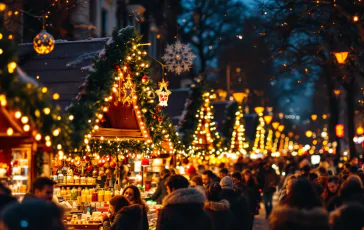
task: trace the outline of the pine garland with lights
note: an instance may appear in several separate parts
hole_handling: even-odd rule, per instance
[[[161,144],[168,138],[173,144],[175,150],[182,150],[182,145],[170,120],[166,114],[161,111],[157,111],[158,105],[153,96],[156,85],[152,80],[146,82],[142,82],[142,77],[150,75],[150,64],[146,57],[147,53],[139,48],[142,36],[137,33],[134,28],[129,26],[120,30],[114,29],[111,40],[106,44],[102,53],[93,60],[93,67],[90,71],[78,97],[69,108],[67,112],[69,116],[73,116],[72,125],[73,131],[72,136],[74,148],[81,149],[86,135],[90,134],[97,123],[97,114],[103,114],[104,109],[110,105],[110,101],[106,99],[110,97],[118,73],[117,68],[127,68],[131,73],[132,81],[134,85],[138,102],[138,106],[142,112],[142,119],[147,127],[150,131],[150,135],[155,148],[161,148]],[[146,147],[142,147],[136,148],[133,142],[126,142],[122,144],[126,150],[129,143],[130,148],[140,152],[144,151]],[[99,143],[103,148],[102,152],[109,152],[115,149],[113,144],[107,145]]]
[[[142,153],[151,154],[153,149],[151,145],[147,145],[142,141],[131,140],[119,141],[111,141],[92,139],[88,144],[91,153],[96,153],[100,155],[100,156],[107,155],[113,155],[116,153],[123,153],[121,154],[126,155],[129,153]],[[82,151],[86,151],[86,147],[83,147]]]
[[[69,146],[71,145],[70,136],[71,129],[70,131],[68,120],[66,119],[60,114],[61,108],[57,106],[52,106],[52,94],[44,87],[39,87],[38,83],[32,82],[28,79],[22,79],[20,70],[17,70],[17,58],[16,54],[17,46],[12,39],[12,35],[5,30],[1,30],[0,35],[0,48],[2,52],[0,56],[0,92],[1,106],[5,106],[10,110],[15,112],[24,125],[23,129],[32,131],[33,137],[38,141],[46,144],[47,147],[51,147],[55,150],[67,151]],[[54,96],[59,94],[54,94]]]

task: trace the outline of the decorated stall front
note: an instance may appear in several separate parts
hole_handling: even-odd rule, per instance
[[[20,198],[28,191],[33,180],[36,176],[45,175],[49,175],[51,153],[55,151],[62,151],[64,147],[70,144],[69,139],[69,129],[63,118],[59,113],[59,108],[52,106],[51,100],[52,98],[46,87],[40,87],[40,85],[26,75],[17,65],[16,46],[12,40],[12,36],[5,31],[0,31],[0,48],[2,51],[0,58],[0,152],[0,178],[3,182],[7,183],[12,190],[13,194]],[[58,96],[54,93],[53,98]]]

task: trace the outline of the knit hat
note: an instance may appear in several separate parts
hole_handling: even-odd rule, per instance
[[[189,175],[193,175],[196,174],[196,170],[194,166],[192,164],[187,170],[187,174]]]
[[[233,190],[233,181],[231,177],[227,176],[226,176],[222,178],[220,182],[220,185],[222,189],[229,189]]]

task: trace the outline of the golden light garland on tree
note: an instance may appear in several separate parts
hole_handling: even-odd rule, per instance
[[[264,151],[265,130],[264,128],[265,124],[263,116],[264,108],[262,107],[255,107],[255,112],[257,113],[258,117],[258,125],[256,129],[256,136],[254,142],[253,148],[253,152],[257,152],[259,151],[263,153]]]
[[[238,106],[238,110],[235,114],[235,122],[234,126],[231,140],[230,145],[230,152],[239,152],[245,154],[247,152],[244,150],[250,146],[245,142],[245,128],[243,123],[242,123],[244,115],[243,112],[242,106],[240,105]]]

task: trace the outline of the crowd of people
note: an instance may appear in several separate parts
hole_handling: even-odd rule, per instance
[[[252,161],[240,159],[233,167],[226,168],[222,164],[216,174],[201,167],[197,169],[191,165],[187,171],[187,175],[177,175],[174,169],[163,169],[160,174],[160,180],[156,191],[151,198],[161,204],[162,208],[158,213],[157,230],[211,230],[253,230],[255,216],[261,212],[265,213],[271,230],[286,230],[290,229],[307,230],[325,229],[336,230],[362,230],[364,226],[364,220],[360,216],[364,215],[364,193],[363,182],[364,174],[356,157],[349,162],[341,166],[337,172],[330,158],[323,159],[318,167],[313,167],[306,158],[269,158]],[[62,209],[57,206],[57,201],[53,194],[54,182],[48,178],[40,177],[34,181],[31,191],[26,195],[21,204],[11,195],[11,191],[4,185],[0,183],[0,229],[13,230],[23,229],[36,230],[64,230]],[[109,202],[109,215],[102,215],[103,230],[148,230],[148,207],[142,198],[139,188],[133,185],[123,188],[122,195],[114,196]],[[264,205],[264,211],[259,209],[262,201]]]

